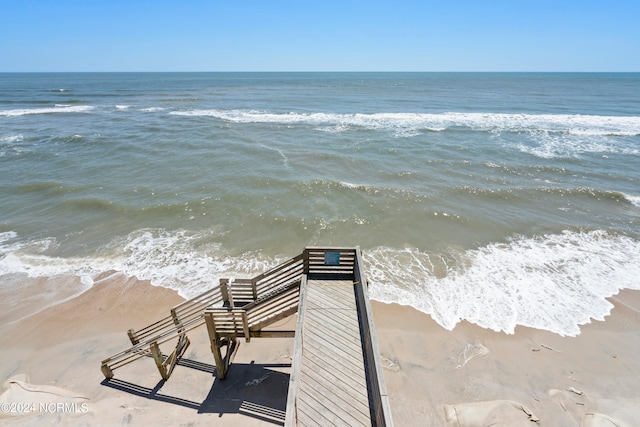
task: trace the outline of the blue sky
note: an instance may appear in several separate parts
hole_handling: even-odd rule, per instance
[[[640,71],[640,0],[394,0],[344,1],[266,0],[179,0],[0,0],[0,72],[25,71],[442,71]]]

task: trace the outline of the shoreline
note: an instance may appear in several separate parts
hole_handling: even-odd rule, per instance
[[[39,425],[44,422],[68,425],[162,425],[189,424],[278,425],[282,423],[294,339],[256,339],[242,344],[225,381],[216,381],[205,327],[189,333],[192,344],[168,381],[162,381],[152,360],[140,360],[117,371],[113,380],[106,382],[99,368],[101,360],[129,346],[126,329],[142,327],[166,315],[182,298],[174,291],[112,272],[101,275],[88,291],[13,323],[2,322],[0,342],[1,404],[12,404],[14,411],[0,413],[0,425]],[[615,305],[607,319],[581,326],[580,336],[564,338],[554,333],[519,326],[513,335],[487,330],[463,321],[451,331],[442,328],[431,317],[410,307],[371,301],[395,426],[471,426],[489,420],[529,426],[535,417],[541,425],[595,426],[610,421],[629,427],[640,423],[635,408],[640,407],[640,357],[640,291],[624,290],[608,300]],[[25,298],[33,279],[25,279],[24,292],[14,291],[14,298]],[[288,330],[295,324],[295,315],[277,325]],[[17,413],[18,404],[28,405],[23,413]]]

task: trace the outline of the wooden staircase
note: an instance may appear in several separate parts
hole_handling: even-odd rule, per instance
[[[390,406],[379,357],[379,353],[360,249],[356,247],[324,248],[307,246],[303,253],[252,279],[220,280],[220,285],[174,307],[166,318],[137,331],[128,330],[132,347],[102,361],[101,369],[107,379],[113,378],[115,370],[145,356],[153,358],[163,379],[167,380],[189,345],[188,332],[206,323],[218,379],[224,380],[242,337],[247,341],[255,337],[294,337],[294,353],[288,390],[285,426],[350,425],[375,426],[392,426]],[[295,331],[265,330],[271,324],[298,312]],[[160,345],[170,342],[176,347],[167,355],[161,352]]]
[[[280,336],[294,336],[294,331],[266,331],[262,329],[297,311],[300,285],[303,270],[302,255],[299,255],[252,279],[220,279],[219,285],[199,295],[172,308],[168,316],[139,330],[129,329],[128,334],[132,346],[102,361],[101,369],[106,379],[113,378],[115,370],[144,357],[152,357],[163,379],[168,379],[191,342],[186,333],[207,323],[211,337],[217,337],[212,344],[219,378],[223,379],[236,347],[238,337],[244,337],[248,342],[251,337]],[[218,350],[224,346],[228,347],[226,358],[216,356],[215,345]],[[172,344],[173,350],[166,355],[161,351],[160,345],[168,345]]]

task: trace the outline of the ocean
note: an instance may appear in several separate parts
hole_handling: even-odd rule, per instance
[[[640,288],[640,73],[8,73],[0,74],[0,291],[5,314],[25,302],[9,298],[13,288],[34,282],[33,307],[60,302],[88,290],[100,273],[116,271],[192,296],[218,283],[220,277],[249,277],[301,252],[306,245],[361,246],[373,299],[408,305],[426,313],[446,329],[463,320],[510,334],[518,324],[566,335],[579,335],[581,324],[604,319],[613,306],[605,299],[625,288]]]

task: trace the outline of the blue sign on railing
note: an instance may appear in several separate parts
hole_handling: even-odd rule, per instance
[[[328,251],[324,253],[324,264],[326,265],[333,266],[340,265],[340,252],[328,252]]]

